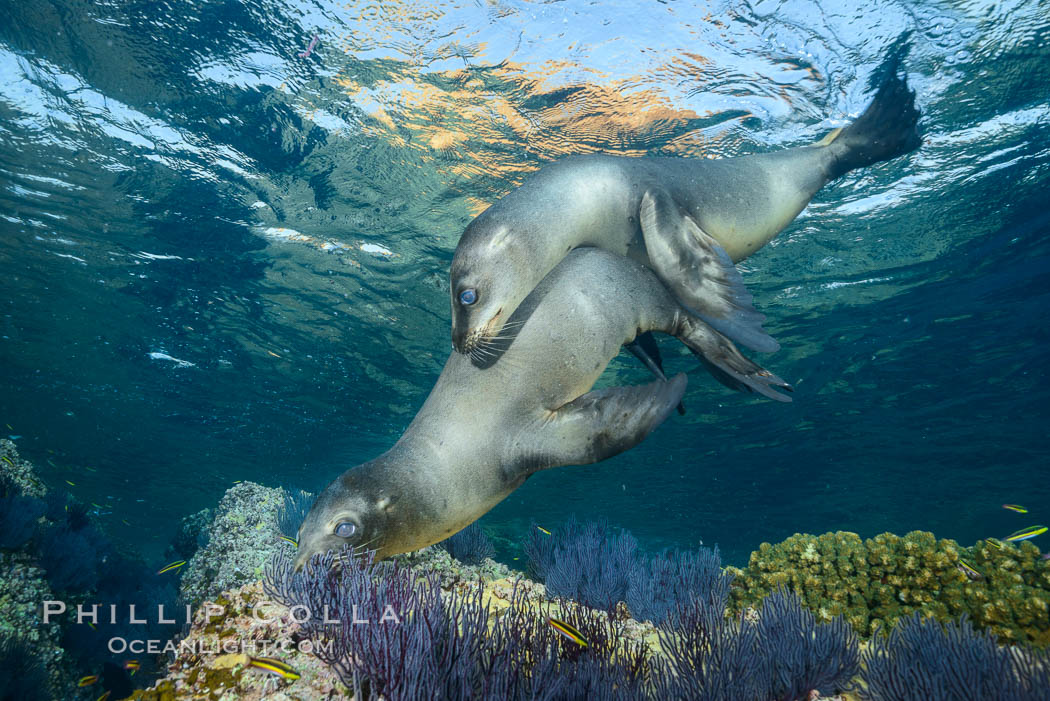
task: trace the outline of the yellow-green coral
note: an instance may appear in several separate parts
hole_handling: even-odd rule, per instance
[[[1050,645],[1050,562],[1040,559],[1038,549],[1028,541],[999,548],[983,540],[971,548],[961,548],[955,541],[935,538],[930,532],[914,531],[903,536],[886,533],[865,540],[850,532],[827,533],[819,536],[797,534],[776,545],[764,543],[751,556],[747,569],[730,568],[738,576],[733,592],[733,605],[738,611],[754,604],[782,584],[795,591],[819,618],[826,620],[841,613],[862,636],[870,636],[881,626],[887,631],[898,619],[918,610],[944,621],[967,613],[976,627],[988,629],[1005,642],[1028,641],[1041,646]],[[963,558],[984,576],[971,581],[957,566]]]

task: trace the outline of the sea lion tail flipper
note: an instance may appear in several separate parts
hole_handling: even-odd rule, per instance
[[[559,408],[535,431],[528,431],[519,438],[519,452],[532,469],[543,469],[557,465],[594,463],[620,453],[638,444],[657,426],[662,423],[680,401],[685,391],[687,380],[684,374],[680,373],[668,381],[658,380],[645,385],[607,388],[588,392]]]
[[[661,189],[650,189],[644,195],[641,202],[639,217],[649,259],[659,276],[681,303],[727,336],[756,351],[772,352],[780,347],[762,328],[764,317],[752,305],[753,298],[744,285],[742,277],[727,253],[716,240],[701,229],[692,218],[683,214],[667,192]]]
[[[827,173],[830,179],[836,178],[851,170],[894,158],[912,151],[922,143],[918,125],[920,113],[915,104],[915,95],[899,72],[902,50],[896,49],[890,56],[877,73],[882,80],[870,105],[856,120],[846,127],[831,133],[817,145],[828,147],[833,159]]]
[[[700,319],[684,316],[677,337],[689,347],[715,379],[729,388],[740,391],[753,391],[775,400],[783,402],[790,402],[791,398],[775,390],[774,387],[793,392],[792,386],[774,374],[763,368],[741,354],[731,341]]]
[[[667,378],[663,371],[662,360],[659,347],[652,332],[647,331],[638,335],[635,340],[625,344],[625,348],[635,356],[653,375],[662,380],[667,381]],[[676,408],[679,415],[685,415],[684,404],[680,401]]]

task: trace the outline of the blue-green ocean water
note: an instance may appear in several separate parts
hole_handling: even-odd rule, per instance
[[[0,422],[51,485],[103,506],[100,518],[114,537],[157,557],[184,515],[214,504],[235,479],[313,489],[392,445],[422,403],[450,350],[447,272],[458,236],[470,219],[548,161],[577,152],[715,157],[761,152],[811,142],[860,113],[870,97],[867,82],[894,41],[911,31],[905,69],[923,111],[924,145],[912,155],[849,175],[823,190],[799,219],[741,267],[781,351],[760,361],[797,387],[792,405],[730,393],[700,371],[690,374],[686,417],[673,416],[639,447],[605,463],[538,474],[481,521],[492,533],[515,539],[531,521],[556,526],[571,513],[631,529],[647,548],[719,543],[727,560],[741,564],[756,546],[797,532],[926,530],[967,543],[1050,520],[1047,366],[1050,362],[1050,2],[1014,2],[538,2],[475,0],[404,3],[4,0],[0,4]],[[623,352],[601,383],[643,382],[647,375]],[[693,358],[669,339],[661,342],[670,371],[693,369]],[[1000,508],[1004,501],[1027,505],[1026,518]]]

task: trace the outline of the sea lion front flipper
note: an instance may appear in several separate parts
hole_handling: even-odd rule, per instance
[[[667,380],[663,370],[662,360],[659,347],[652,332],[647,331],[638,335],[634,340],[623,346],[648,368],[653,375],[662,380]],[[676,408],[679,415],[685,415],[684,404],[680,401]]]
[[[725,335],[756,351],[771,352],[779,349],[779,344],[761,328],[765,317],[752,306],[752,296],[745,288],[742,277],[728,254],[715,239],[702,230],[690,217],[683,214],[667,192],[661,189],[650,189],[642,196],[639,217],[649,259],[657,273],[679,301]]]
[[[662,423],[682,398],[687,382],[685,375],[681,373],[666,381],[660,380],[644,385],[608,388],[590,391],[557,409],[535,429],[523,432],[517,439],[514,451],[523,468],[529,472],[560,465],[577,465],[594,463],[620,453],[638,444],[657,426]]]
[[[774,387],[793,392],[792,386],[774,374],[742,355],[730,340],[702,320],[687,316],[683,316],[676,336],[690,348],[716,380],[728,387],[740,391],[754,391],[777,401],[790,402],[791,398],[779,392],[775,391]]]

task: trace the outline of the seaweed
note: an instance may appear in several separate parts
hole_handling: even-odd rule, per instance
[[[51,697],[47,675],[42,659],[34,648],[21,639],[5,635],[0,641],[0,669],[4,670],[0,677],[0,701],[45,701]]]
[[[925,619],[918,612],[900,621],[887,636],[876,636],[863,656],[861,681],[853,690],[860,699],[907,701],[933,699],[948,701],[975,699],[1010,699],[1014,701],[1039,701],[1045,699],[1050,683],[1050,656],[1044,651],[999,646],[996,636],[986,631],[976,632],[967,616],[942,624],[932,619]]]
[[[444,549],[456,560],[466,565],[476,565],[495,555],[495,549],[479,525],[475,522],[438,544],[438,546]]]
[[[301,525],[316,499],[314,495],[303,490],[292,490],[285,490],[283,502],[278,508],[277,515],[278,528],[281,534],[290,539],[298,540],[298,532]]]
[[[792,701],[809,698],[812,691],[819,690],[825,695],[847,687],[859,670],[859,650],[856,633],[840,615],[827,623],[817,624],[815,617],[802,603],[798,597],[783,587],[765,598],[756,630],[765,659],[767,698],[777,701]]]
[[[44,511],[44,504],[38,499],[25,496],[12,495],[0,498],[0,548],[7,549],[13,549],[21,547],[33,536],[37,527],[37,521]]]

